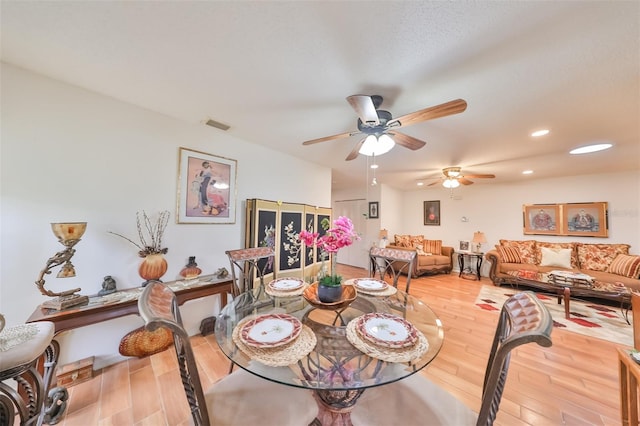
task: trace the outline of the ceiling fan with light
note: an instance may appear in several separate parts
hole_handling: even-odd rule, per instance
[[[470,185],[474,183],[474,182],[468,179],[473,178],[473,179],[480,178],[495,178],[495,174],[471,174],[463,175],[460,167],[447,167],[442,170],[443,176],[436,181],[427,186],[432,186],[440,183],[446,188],[450,188],[450,189],[458,187],[461,184],[466,185]]]
[[[363,134],[367,136],[358,142],[346,158],[347,162],[356,158],[358,154],[379,156],[387,152],[396,144],[412,150],[417,150],[423,147],[426,142],[397,131],[400,127],[410,125],[429,120],[460,113],[466,110],[467,105],[466,101],[459,99],[417,111],[394,119],[389,111],[378,109],[384,100],[380,95],[353,95],[346,98],[358,116],[357,131],[348,132],[306,141],[302,145],[310,145],[318,143]]]

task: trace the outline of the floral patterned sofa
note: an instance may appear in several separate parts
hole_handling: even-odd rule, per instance
[[[453,247],[443,246],[441,240],[431,240],[425,239],[423,235],[403,235],[395,234],[393,244],[387,245],[387,248],[416,251],[417,253],[415,266],[411,276],[414,278],[423,275],[444,273],[449,274],[453,268],[453,257],[454,251]]]
[[[491,262],[489,276],[495,285],[515,284],[517,279],[514,272],[521,271],[530,271],[542,273],[547,273],[554,270],[563,270],[583,273],[592,277],[600,285],[607,287],[618,287],[623,284],[627,289],[640,292],[640,256],[629,254],[630,245],[626,244],[589,244],[574,242],[542,242],[534,240],[500,240],[497,246],[485,254],[485,258]]]

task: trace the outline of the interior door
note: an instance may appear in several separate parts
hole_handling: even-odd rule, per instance
[[[340,249],[338,253],[337,262],[355,267],[368,268],[368,247],[365,241],[368,241],[366,233],[366,219],[364,215],[368,210],[368,205],[365,199],[356,199],[354,200],[336,201],[333,210],[333,218],[336,219],[340,216],[346,216],[353,222],[355,231],[357,232],[361,239],[356,241],[350,246]]]

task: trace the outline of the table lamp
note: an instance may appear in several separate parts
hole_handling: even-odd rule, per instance
[[[485,235],[483,232],[478,231],[474,233],[472,241],[475,245],[475,252],[480,252],[481,244],[487,242]]]
[[[52,269],[58,266],[63,265],[61,269],[57,274],[57,278],[67,278],[76,276],[74,267],[70,260],[75,253],[74,247],[80,240],[86,229],[87,222],[77,222],[73,223],[51,223],[52,231],[59,241],[65,248],[46,261],[45,267],[40,273],[35,283],[43,295],[55,298],[44,302],[41,306],[61,310],[76,305],[88,303],[89,298],[75,293],[80,291],[81,288],[74,289],[61,292],[55,292],[45,289],[45,283],[44,276],[51,273]]]
[[[381,229],[379,235],[380,240],[379,247],[381,248],[385,248],[388,243],[388,230],[384,229]]]

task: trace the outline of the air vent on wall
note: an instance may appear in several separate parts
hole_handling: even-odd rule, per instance
[[[231,126],[216,121],[208,118],[203,121],[205,125],[206,125],[217,128],[224,131],[228,130]]]

